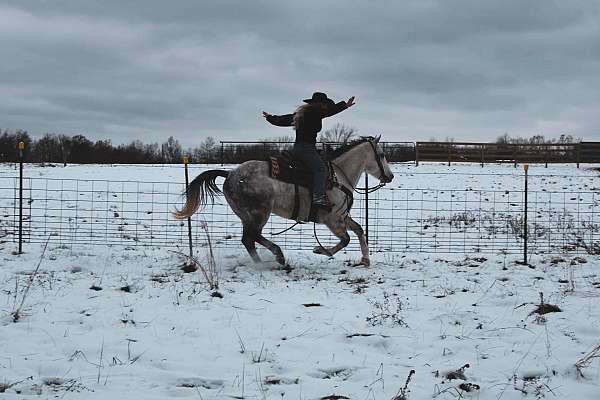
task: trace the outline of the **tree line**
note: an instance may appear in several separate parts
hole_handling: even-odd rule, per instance
[[[181,163],[184,154],[188,155],[190,163],[238,163],[253,159],[264,159],[270,155],[285,150],[289,150],[294,140],[293,136],[288,135],[258,140],[252,144],[229,143],[223,146],[212,137],[207,137],[194,147],[183,148],[179,141],[172,136],[162,143],[143,143],[138,139],[126,144],[113,144],[110,139],[93,141],[82,135],[70,135],[48,133],[38,138],[33,138],[27,131],[21,130],[11,131],[0,131],[0,162],[17,162],[19,158],[18,142],[25,142],[24,159],[28,162],[40,163],[113,164],[172,164]],[[527,138],[510,136],[506,134],[497,138],[496,143],[503,144],[543,144],[547,143],[568,144],[579,142],[570,135],[562,135],[558,138],[546,138],[540,134]],[[322,132],[318,139],[322,142],[344,143],[358,136],[356,129],[342,124],[337,124]],[[415,160],[414,146],[398,144],[392,146],[388,143],[385,149],[388,160],[393,162]],[[446,138],[445,142],[454,142],[454,138]]]
[[[283,143],[293,142],[294,138],[288,135],[257,140],[256,145],[228,145],[224,150],[226,154],[222,154],[220,144],[212,137],[207,137],[196,146],[185,148],[172,136],[162,143],[143,143],[138,139],[126,144],[113,144],[110,139],[93,141],[82,135],[70,135],[48,133],[38,138],[34,138],[26,130],[0,131],[0,162],[19,162],[18,142],[25,143],[24,158],[27,162],[42,163],[69,163],[84,164],[88,163],[109,164],[166,164],[181,163],[183,155],[188,155],[191,163],[218,163],[224,159],[230,162],[236,162],[265,157],[265,153],[270,153],[287,147]],[[345,142],[356,136],[356,130],[340,123],[321,133],[320,140],[330,142]]]
[[[180,163],[185,152],[193,162],[213,163],[218,161],[219,155],[219,146],[213,137],[206,137],[198,146],[184,149],[177,139],[171,136],[164,143],[152,143],[146,144],[137,139],[129,143],[115,145],[109,139],[93,141],[82,135],[46,134],[38,138],[33,138],[27,131],[21,130],[12,131],[4,130],[0,135],[0,162],[15,162],[19,160],[18,143],[22,141],[25,145],[24,158],[27,162],[42,163],[79,163],[83,164],[90,163],[108,164],[113,163],[137,164]]]
[[[522,144],[531,145],[554,144],[570,144],[577,143],[581,142],[581,138],[575,139],[572,135],[566,134],[562,134],[557,138],[547,138],[540,134],[529,137],[512,137],[506,133],[504,135],[500,136],[496,139],[496,144]]]

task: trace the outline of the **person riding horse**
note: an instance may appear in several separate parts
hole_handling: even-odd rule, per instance
[[[279,115],[273,115],[263,111],[262,115],[273,125],[286,127],[294,126],[296,133],[295,141],[292,153],[298,159],[306,164],[313,174],[313,197],[312,202],[314,207],[330,210],[331,206],[326,195],[326,166],[316,150],[316,138],[322,127],[322,119],[336,114],[354,105],[354,96],[350,97],[348,101],[341,101],[337,103],[327,97],[326,93],[314,92],[311,99],[302,100],[307,104],[298,107],[293,114]]]

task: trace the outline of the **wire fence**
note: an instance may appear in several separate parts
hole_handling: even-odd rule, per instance
[[[126,247],[151,246],[186,249],[188,245],[187,221],[176,221],[171,213],[182,205],[185,184],[176,182],[78,179],[24,178],[23,183],[23,243],[43,243],[50,237],[50,242],[61,246],[92,245],[113,245]],[[369,244],[372,252],[465,253],[491,253],[522,254],[525,243],[525,215],[524,190],[447,189],[433,188],[384,188],[369,195],[368,200],[356,194],[352,215],[363,226],[368,225]],[[600,254],[600,194],[595,191],[563,191],[529,190],[527,206],[527,243],[529,254],[585,253]],[[241,224],[221,197],[214,206],[210,206],[192,217],[192,240],[195,247],[206,246],[206,236],[200,225],[201,220],[207,222],[213,245],[218,248],[241,248]],[[19,224],[19,177],[0,177],[0,242],[18,242]],[[311,249],[317,245],[313,232],[313,224],[301,224],[271,239],[285,249]],[[290,222],[274,215],[263,231],[268,237],[290,226]],[[338,241],[324,226],[317,225],[316,232],[321,244],[332,244]],[[348,250],[359,250],[358,240],[351,240]],[[368,201],[368,222],[365,205]]]

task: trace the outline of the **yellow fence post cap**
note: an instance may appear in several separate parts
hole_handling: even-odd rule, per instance
[[[523,167],[526,174],[528,171],[529,166],[528,164],[524,164]]]
[[[184,164],[188,164],[189,163],[189,159],[188,155],[183,155],[183,162]]]
[[[21,140],[18,144],[18,148],[21,150],[24,150],[25,146],[25,143],[22,141]]]

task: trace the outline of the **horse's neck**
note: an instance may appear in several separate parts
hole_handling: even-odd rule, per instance
[[[334,161],[336,165],[343,171],[343,175],[349,182],[353,188],[356,186],[360,177],[366,168],[366,158],[364,152],[364,145],[361,144],[354,147],[338,157]]]

